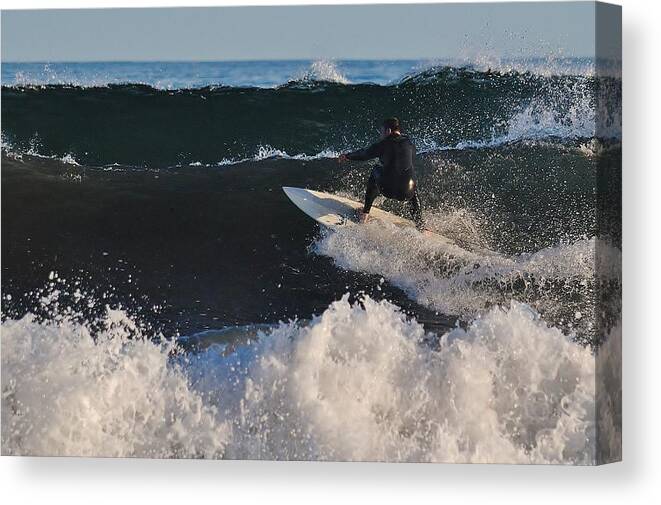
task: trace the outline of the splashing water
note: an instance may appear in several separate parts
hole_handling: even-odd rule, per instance
[[[170,364],[168,357],[171,346],[155,344],[139,333],[137,338],[129,338],[136,330],[136,324],[121,311],[108,310],[105,319],[105,329],[94,337],[85,325],[65,319],[57,323],[38,323],[30,314],[19,320],[7,320],[2,325],[2,453],[11,455],[146,457],[221,457],[228,427],[217,419],[214,407],[205,404],[201,396],[190,390],[187,379],[181,369]]]
[[[574,318],[574,313],[588,314],[593,286],[595,240],[591,239],[580,240],[574,243],[547,248],[532,254],[526,253],[511,257],[478,248],[473,251],[421,234],[413,229],[403,229],[376,221],[361,227],[346,227],[323,234],[311,247],[315,253],[331,257],[339,267],[382,276],[391,283],[404,290],[409,297],[425,307],[447,314],[453,314],[465,318],[471,318],[493,305],[506,304],[513,299],[524,300],[555,324],[565,323],[567,331],[579,330],[587,334],[594,330],[590,318]]]
[[[107,310],[104,329],[93,338],[84,324],[68,321],[37,323],[31,315],[2,324],[2,447],[5,454],[123,456],[408,461],[555,463],[589,464],[594,461],[594,358],[588,350],[572,342],[558,330],[550,327],[528,306],[513,301],[507,308],[493,308],[464,329],[456,328],[441,339],[437,347],[429,344],[422,326],[404,316],[395,305],[366,298],[351,306],[346,296],[308,324],[282,323],[270,332],[261,333],[257,341],[229,351],[226,346],[213,345],[196,355],[174,355],[172,345],[155,343],[141,335],[130,337],[139,326],[120,311]]]
[[[303,81],[324,82],[330,82],[340,84],[349,84],[350,81],[341,73],[336,64],[336,63],[331,60],[315,60],[299,79]]]

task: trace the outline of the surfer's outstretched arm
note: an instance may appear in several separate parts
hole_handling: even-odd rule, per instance
[[[366,148],[344,154],[344,158],[349,160],[356,161],[363,161],[371,159],[380,157],[383,152],[383,141],[380,141]]]

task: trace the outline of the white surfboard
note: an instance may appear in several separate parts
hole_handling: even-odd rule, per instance
[[[283,187],[282,189],[291,201],[301,210],[320,224],[330,229],[356,224],[356,211],[362,208],[363,204],[341,196],[308,189],[292,187]],[[399,227],[416,227],[413,222],[373,206],[369,214],[370,220],[374,219],[392,224]],[[499,253],[480,248],[470,247],[474,253],[470,253],[453,241],[432,231],[424,231],[425,235],[432,240],[440,242],[454,250],[455,253],[473,254],[478,253],[495,255]]]
[[[306,214],[322,225],[331,228],[342,226],[356,222],[356,211],[362,208],[363,204],[341,196],[307,189],[292,187],[282,187],[285,193],[294,204]],[[388,222],[398,226],[411,227],[415,226],[413,222],[377,208],[373,206],[370,212],[370,218]]]

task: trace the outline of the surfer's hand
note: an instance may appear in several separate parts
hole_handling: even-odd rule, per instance
[[[338,163],[342,163],[348,161],[348,158],[346,154],[340,154],[338,158],[337,157]]]

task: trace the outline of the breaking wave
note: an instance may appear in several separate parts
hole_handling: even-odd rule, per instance
[[[509,256],[469,244],[461,246],[442,237],[422,234],[413,229],[404,229],[376,221],[362,227],[344,227],[332,232],[325,232],[312,246],[314,252],[331,258],[341,268],[383,276],[386,281],[401,288],[417,303],[443,314],[453,314],[463,318],[471,318],[495,305],[506,305],[513,300],[525,301],[549,321],[586,342],[594,341],[594,323],[591,293],[594,289],[595,261],[595,239],[585,239],[569,244],[561,244],[543,249],[534,253],[525,253]]]
[[[307,324],[293,321],[259,333],[257,338],[236,346],[214,344],[197,353],[181,353],[173,344],[159,343],[122,311],[107,309],[101,330],[94,333],[83,323],[68,318],[40,322],[31,315],[2,322],[2,449],[4,454],[341,460],[591,464],[595,459],[594,355],[545,322],[530,306],[516,302],[487,311],[464,328],[458,328],[431,342],[421,325],[387,301],[377,302],[368,297],[351,305],[345,296]]]

